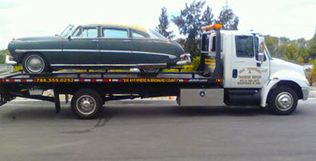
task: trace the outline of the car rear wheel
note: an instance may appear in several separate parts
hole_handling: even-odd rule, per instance
[[[27,73],[34,74],[38,74],[43,73],[48,71],[49,67],[49,66],[46,60],[41,54],[34,53],[30,53],[26,55],[25,54],[22,64],[23,66],[23,70]]]

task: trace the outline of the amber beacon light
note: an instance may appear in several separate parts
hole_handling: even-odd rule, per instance
[[[213,25],[204,26],[200,29],[203,31],[214,29],[220,29],[224,27],[220,24],[217,24]]]

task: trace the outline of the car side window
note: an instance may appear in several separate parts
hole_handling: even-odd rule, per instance
[[[132,31],[132,38],[145,38],[150,37],[148,35],[138,32],[134,31]]]
[[[102,34],[104,38],[128,38],[128,31],[124,29],[115,29],[109,28],[105,28],[103,29],[102,30]]]
[[[76,34],[77,30],[74,35],[77,37],[86,38],[95,38],[99,35],[98,34],[97,28],[91,27],[87,28],[82,28],[80,33],[77,33],[77,36]]]
[[[252,58],[254,57],[254,49],[253,40],[253,36],[237,36],[235,37],[236,45],[236,55],[237,57]]]

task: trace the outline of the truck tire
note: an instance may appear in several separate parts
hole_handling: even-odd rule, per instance
[[[102,108],[102,100],[99,94],[95,91],[91,89],[82,89],[75,93],[71,101],[71,107],[73,112],[76,116],[77,117],[81,119],[93,119],[97,117],[99,115]]]
[[[281,86],[282,87],[278,87],[270,92],[268,99],[268,104],[270,112],[277,115],[288,115],[292,114],[295,110],[297,106],[298,102],[298,97],[296,93],[293,89],[289,87]]]
[[[35,74],[39,74],[43,73],[48,72],[49,66],[48,62],[47,61],[41,54],[35,53],[28,53],[23,57],[22,66],[23,64],[23,69],[26,73]]]

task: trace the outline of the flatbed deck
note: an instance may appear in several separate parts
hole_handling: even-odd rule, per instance
[[[8,73],[0,74],[0,83],[6,83],[4,84],[11,83],[79,83],[85,82],[104,83],[114,82],[123,83],[221,83],[221,79],[218,78],[206,77],[200,75],[200,72],[162,72],[155,76],[150,75],[142,75],[136,72],[75,72],[61,72],[49,73],[37,75],[18,72],[14,72],[12,73]]]

